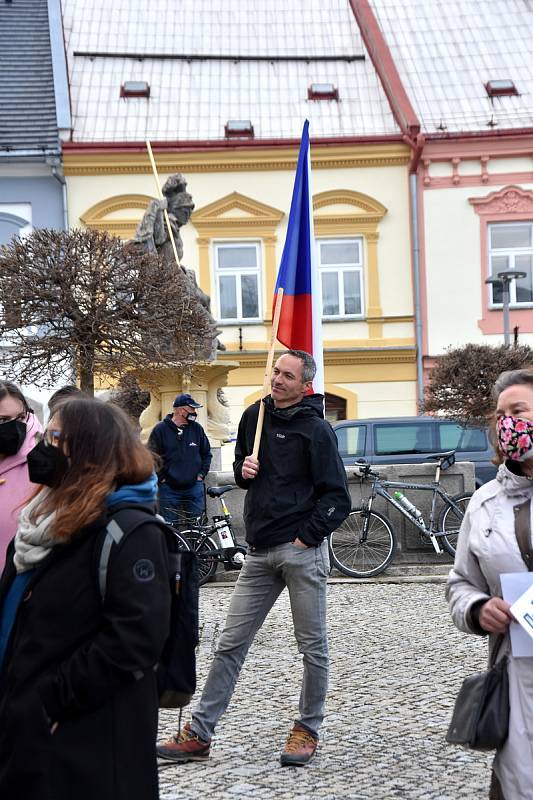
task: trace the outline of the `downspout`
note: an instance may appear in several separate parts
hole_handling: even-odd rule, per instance
[[[409,167],[409,183],[411,230],[411,239],[413,274],[413,284],[415,328],[417,386],[417,408],[419,412],[424,399],[423,348],[423,328],[421,306],[420,250],[418,192],[418,167],[425,142],[424,135],[419,133],[414,140],[410,137],[405,136],[405,141],[411,146],[413,151]]]
[[[62,186],[63,210],[63,218],[64,230],[68,232],[69,226],[68,215],[67,200],[67,196],[66,181],[64,177],[58,170],[57,165],[53,164],[51,166],[52,175]]]

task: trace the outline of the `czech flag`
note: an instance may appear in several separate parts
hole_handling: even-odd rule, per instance
[[[324,378],[321,309],[321,291],[317,267],[314,234],[312,198],[309,123],[306,119],[303,129],[285,243],[275,289],[273,308],[275,308],[278,289],[284,288],[277,339],[289,349],[303,350],[311,354],[316,361],[317,371],[313,384],[313,391],[324,394]]]

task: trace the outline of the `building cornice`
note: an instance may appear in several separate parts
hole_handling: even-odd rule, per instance
[[[416,364],[416,353],[415,346],[410,347],[374,348],[343,348],[327,350],[324,353],[324,362],[326,366],[347,366],[377,364]],[[218,361],[239,361],[241,367],[254,368],[264,367],[266,362],[267,349],[252,351],[227,351],[218,355]],[[274,356],[276,357],[284,351],[281,346]]]
[[[207,172],[295,170],[299,147],[295,146],[249,148],[181,150],[177,145],[175,149],[154,148],[158,169],[161,174]],[[65,144],[63,152],[64,170],[66,176],[125,174],[151,174],[151,166],[146,150],[143,146],[122,149],[118,147],[80,148]],[[314,169],[335,169],[402,166],[409,163],[410,148],[396,141],[391,143],[335,144],[315,144],[312,149],[312,165]]]

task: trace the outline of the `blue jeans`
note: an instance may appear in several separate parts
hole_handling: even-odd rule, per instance
[[[205,742],[211,739],[218,721],[228,706],[245,657],[254,638],[283,589],[288,587],[295,636],[299,651],[303,656],[303,678],[299,703],[299,717],[295,720],[317,736],[324,714],[324,706],[328,683],[328,653],[326,619],[326,581],[329,570],[327,540],[318,547],[303,548],[291,543],[276,546],[265,550],[248,553],[232,594],[226,622],[198,705],[192,715],[191,729]]]
[[[176,490],[165,483],[159,484],[159,505],[160,513],[167,522],[183,521],[184,512],[195,518],[201,516],[204,511],[205,507],[204,486],[203,481],[198,481],[191,487],[186,489]]]

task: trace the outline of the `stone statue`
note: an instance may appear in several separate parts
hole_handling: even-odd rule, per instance
[[[187,183],[182,173],[176,173],[168,178],[162,189],[163,200],[153,199],[136,230],[134,240],[142,245],[150,252],[158,252],[170,269],[181,270],[182,276],[193,296],[198,302],[200,315],[205,317],[205,327],[206,345],[202,357],[208,361],[215,359],[217,348],[223,350],[225,346],[216,339],[220,333],[211,314],[209,296],[197,285],[195,272],[177,264],[168,231],[163,211],[167,210],[180,264],[183,257],[183,242],[179,230],[189,222],[194,208],[192,197],[186,190]]]

